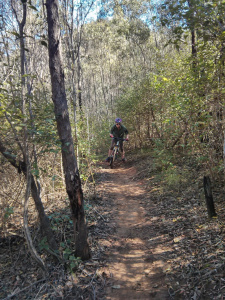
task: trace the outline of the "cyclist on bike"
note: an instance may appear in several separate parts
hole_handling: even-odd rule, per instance
[[[129,141],[129,137],[127,128],[123,125],[122,124],[121,125],[122,121],[119,117],[115,119],[115,123],[112,127],[110,132],[110,136],[112,139],[111,145],[108,154],[108,158],[107,156],[106,161],[109,162],[110,161],[110,157],[112,154],[113,148],[117,141],[116,138],[117,138],[123,139],[125,134],[126,135],[126,139],[125,140]],[[119,141],[120,145],[120,150],[122,154],[122,161],[125,161],[125,152],[123,146],[123,140],[121,140]]]

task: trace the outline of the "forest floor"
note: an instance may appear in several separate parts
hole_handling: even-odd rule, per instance
[[[0,281],[0,299],[77,299],[95,299],[99,300],[118,299],[152,299],[161,300],[174,299],[213,300],[225,298],[225,246],[224,241],[225,233],[224,229],[225,211],[222,186],[214,186],[213,190],[218,218],[208,219],[202,184],[203,177],[200,170],[195,170],[191,164],[185,166],[187,178],[176,176],[175,181],[170,178],[170,185],[166,184],[160,170],[154,167],[154,160],[148,155],[133,155],[128,156],[127,163],[117,162],[114,169],[110,169],[107,163],[101,162],[97,164],[95,172],[95,190],[86,196],[86,206],[89,235],[89,242],[93,258],[85,262],[80,262],[72,272],[62,264],[52,264],[51,259],[43,255],[49,271],[48,275],[44,274],[37,266],[27,250],[24,240],[20,234],[9,239],[4,238],[0,239],[0,262],[1,266]],[[59,211],[61,218],[69,213],[69,208],[61,207],[62,201],[55,204]],[[72,229],[63,223],[61,230],[64,235],[72,233]],[[180,174],[184,168],[182,163],[175,168],[181,168]]]

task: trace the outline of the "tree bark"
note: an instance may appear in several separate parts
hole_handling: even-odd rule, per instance
[[[82,259],[86,259],[90,258],[90,250],[87,241],[87,230],[84,209],[83,195],[79,173],[75,156],[70,123],[65,89],[64,74],[62,66],[60,48],[60,31],[58,9],[58,0],[46,0],[49,44],[48,48],[49,50],[49,65],[51,77],[52,89],[52,100],[53,100],[58,133],[61,143],[62,159],[67,193],[69,197],[74,226],[75,242],[75,253],[77,257],[81,257]]]

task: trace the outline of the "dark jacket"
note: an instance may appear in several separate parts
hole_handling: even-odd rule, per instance
[[[120,138],[124,138],[124,134],[126,134],[127,136],[128,132],[128,131],[125,126],[121,124],[119,130],[116,125],[113,125],[110,132],[114,137]]]

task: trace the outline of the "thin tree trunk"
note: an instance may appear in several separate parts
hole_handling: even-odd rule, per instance
[[[84,211],[84,206],[83,195],[79,173],[75,156],[68,109],[65,90],[64,75],[62,67],[60,48],[60,31],[58,9],[58,0],[46,0],[47,14],[48,29],[49,45],[49,64],[52,86],[52,99],[54,104],[55,114],[57,124],[58,134],[61,141],[62,159],[67,193],[69,197],[74,226],[75,242],[75,253],[77,257],[81,257],[82,259],[86,259],[90,258],[90,252],[87,240],[87,230]]]
[[[17,168],[20,173],[22,171],[26,178],[27,182],[26,192],[24,206],[24,230],[27,243],[32,255],[33,255],[40,266],[43,268],[45,268],[41,259],[37,254],[36,250],[33,245],[28,226],[28,202],[31,190],[32,194],[39,216],[42,232],[46,236],[50,247],[55,251],[57,247],[52,230],[51,229],[50,222],[45,214],[44,210],[36,183],[34,178],[30,171],[30,162],[27,138],[27,129],[26,104],[26,100],[24,95],[25,87],[25,49],[24,32],[24,28],[26,24],[27,10],[27,3],[22,4],[23,13],[22,17],[22,21],[20,22],[15,9],[12,4],[12,8],[16,18],[19,27],[20,43],[20,64],[21,68],[20,72],[21,78],[21,109],[23,114],[24,130],[24,144],[21,148],[23,155],[23,162],[14,160],[9,156],[11,155],[6,155],[4,147],[0,140],[0,151],[8,160],[12,165]]]
[[[78,100],[80,112],[82,112],[82,91],[81,78],[81,74],[82,68],[81,70],[80,54],[80,45],[78,45],[77,62],[77,72],[78,88]]]
[[[197,52],[196,45],[196,41],[195,26],[194,21],[193,22],[192,20],[193,24],[191,24],[191,36],[192,52],[192,63],[193,71],[196,71],[196,62]],[[192,0],[188,0],[188,4],[190,9],[193,9],[193,5]],[[194,16],[193,15],[193,20],[194,20]]]

